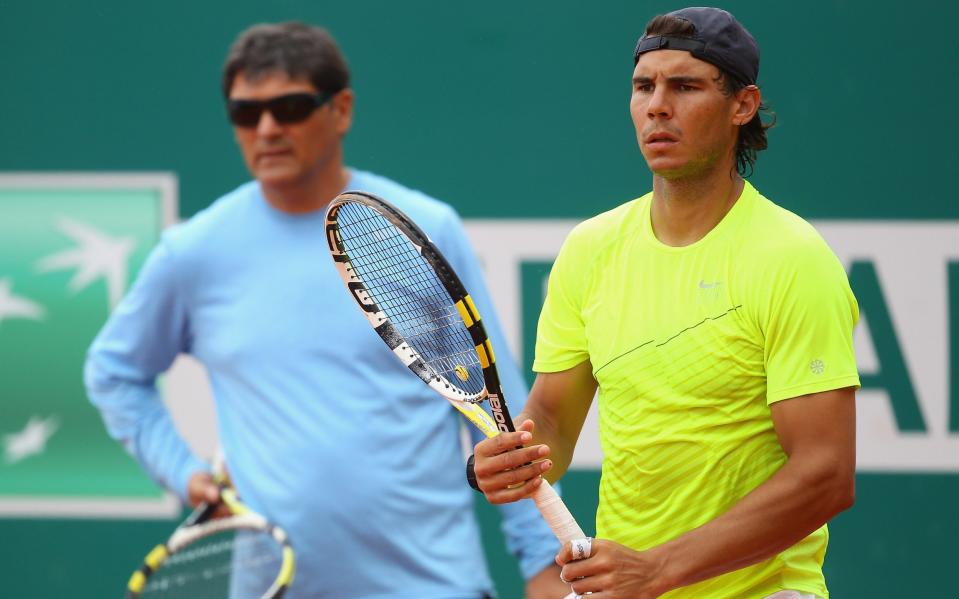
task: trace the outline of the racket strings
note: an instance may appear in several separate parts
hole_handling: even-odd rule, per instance
[[[347,203],[340,206],[336,216],[341,240],[354,270],[372,299],[411,348],[415,350],[432,371],[447,381],[471,394],[479,393],[485,386],[480,363],[474,343],[446,289],[429,263],[410,239],[379,213],[362,204]]]
[[[446,297],[445,290],[421,268],[427,266],[416,251],[406,252],[409,243],[404,237],[398,239],[394,236],[379,243],[373,242],[357,246],[349,252],[353,266],[380,308],[384,310],[395,323],[400,322],[413,326],[410,330],[413,336],[425,334],[442,327],[449,329],[461,325],[461,319]],[[389,234],[388,223],[386,227],[372,230],[372,234]],[[411,301],[409,291],[414,291],[421,301]],[[404,273],[402,279],[397,277],[400,272]]]
[[[187,598],[191,597],[245,599],[259,599],[269,590],[280,573],[282,562],[282,547],[265,531],[245,531],[227,530],[197,540],[169,557],[149,579],[140,597],[149,599],[166,597]]]

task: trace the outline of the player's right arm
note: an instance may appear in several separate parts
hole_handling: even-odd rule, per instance
[[[540,483],[542,475],[553,483],[564,474],[570,463],[575,446],[597,387],[591,364],[588,360],[564,371],[538,374],[523,412],[515,420],[520,423],[515,433],[504,433],[478,443],[474,448],[475,458],[474,467],[477,483],[490,503],[498,504],[512,502],[529,496]]]
[[[209,468],[191,452],[177,431],[156,387],[156,376],[168,369],[177,355],[189,347],[189,329],[184,301],[177,285],[177,267],[173,256],[166,244],[162,243],[151,252],[134,285],[116,308],[88,351],[84,372],[84,378],[89,398],[100,411],[109,434],[121,443],[157,483],[176,492],[183,500],[187,500],[189,481],[194,474]]]
[[[478,485],[491,503],[507,503],[526,497],[540,484],[542,474],[553,483],[565,473],[597,387],[592,371],[582,311],[584,289],[589,288],[594,247],[581,224],[567,237],[550,272],[547,293],[537,330],[535,369],[539,372],[524,408],[515,420],[518,425],[516,433],[505,433],[477,444],[474,450],[474,468]]]

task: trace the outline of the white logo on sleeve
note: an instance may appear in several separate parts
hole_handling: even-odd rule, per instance
[[[815,359],[810,362],[810,371],[814,374],[818,375],[823,373],[825,369],[825,363],[820,359]]]

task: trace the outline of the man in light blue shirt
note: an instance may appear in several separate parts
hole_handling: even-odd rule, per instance
[[[458,414],[399,363],[371,330],[344,289],[326,249],[323,212],[328,201],[345,189],[369,191],[394,203],[431,236],[470,289],[499,353],[506,351],[506,343],[459,218],[449,206],[382,177],[343,166],[342,141],[351,124],[353,99],[346,64],[331,37],[322,29],[296,23],[254,26],[237,37],[224,67],[223,90],[239,148],[255,180],[227,194],[187,222],[166,231],[132,287],[90,348],[84,376],[91,400],[100,409],[108,429],[158,482],[192,505],[218,497],[208,465],[196,457],[178,435],[154,383],[180,353],[190,353],[207,367],[215,399],[218,434],[231,477],[243,500],[287,530],[297,552],[298,570],[289,597],[352,597],[479,598],[493,593],[473,512],[473,494],[464,481]],[[564,597],[567,591],[552,560],[559,547],[531,502],[503,506],[503,526],[510,550],[518,557],[529,598]],[[501,359],[503,384],[517,414],[527,393],[517,369]]]

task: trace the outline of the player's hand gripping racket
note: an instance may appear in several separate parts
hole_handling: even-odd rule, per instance
[[[201,503],[164,543],[157,545],[146,557],[142,565],[132,574],[127,587],[126,599],[151,599],[164,597],[184,599],[280,599],[288,589],[293,579],[295,564],[294,554],[285,532],[243,504],[232,487],[221,480],[221,502],[215,504]],[[222,504],[230,514],[224,517],[213,517]]]
[[[327,211],[326,232],[330,251],[338,271],[353,298],[372,326],[398,359],[429,386],[448,401],[489,437],[515,430],[500,386],[492,347],[473,301],[449,264],[429,238],[401,211],[379,198],[363,192],[345,192],[332,201]],[[531,495],[547,523],[561,543],[584,539],[585,535],[553,488],[544,480]],[[488,398],[493,417],[479,405]]]

